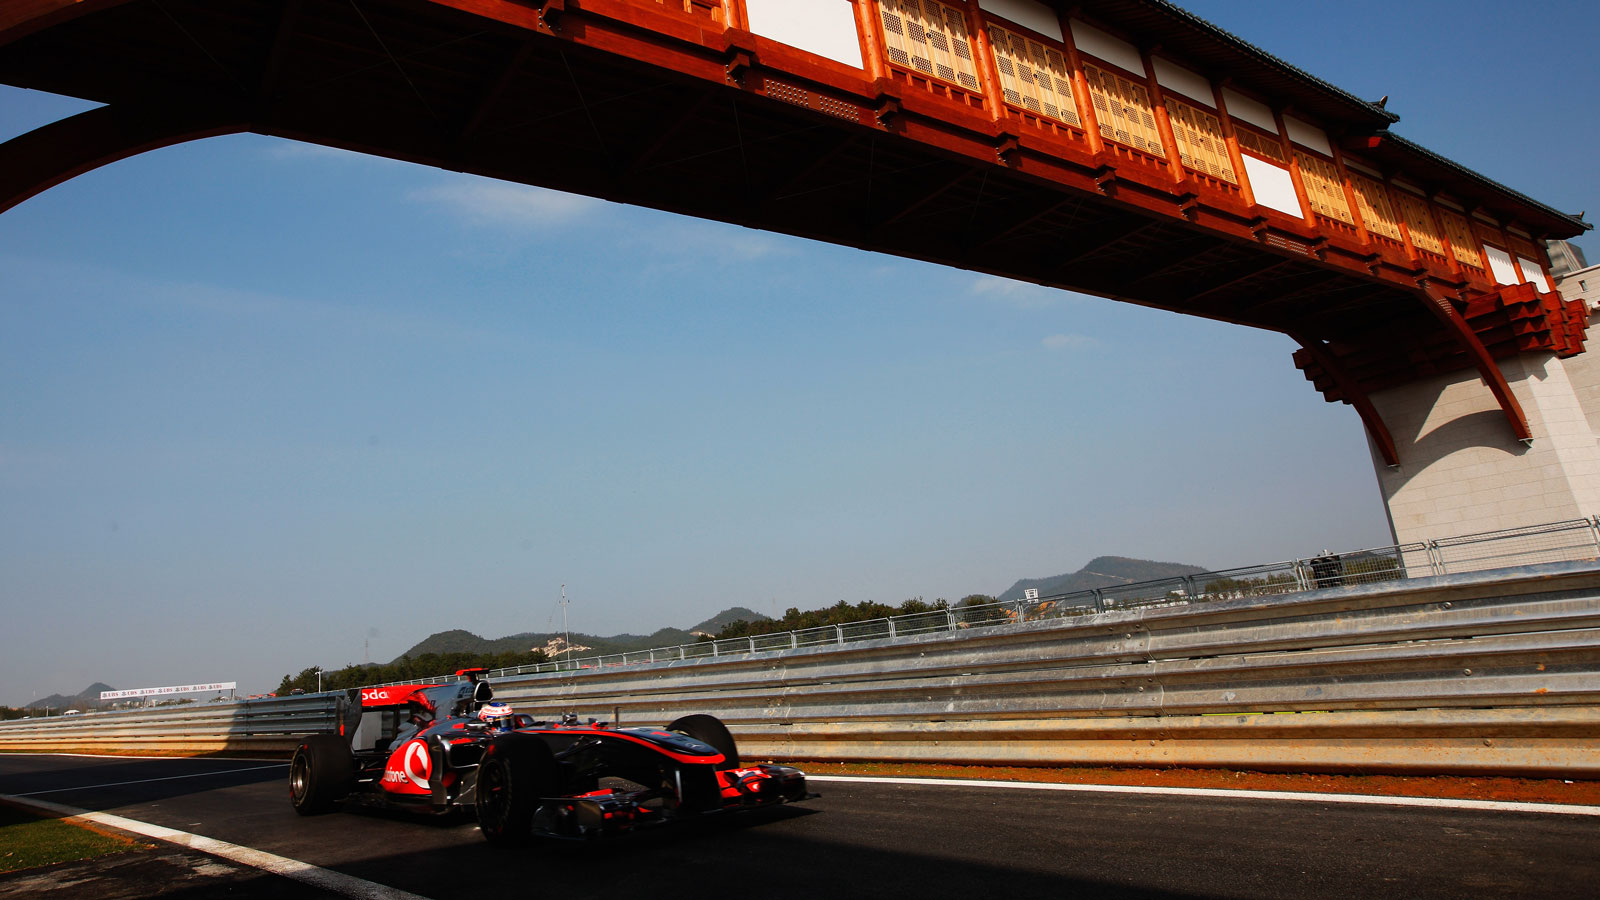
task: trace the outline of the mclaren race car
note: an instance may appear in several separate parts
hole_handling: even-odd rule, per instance
[[[363,689],[342,715],[338,734],[311,734],[300,743],[291,761],[290,800],[302,816],[326,812],[345,802],[437,814],[473,808],[485,839],[498,844],[520,843],[531,836],[577,839],[606,836],[700,815],[774,806],[811,797],[802,771],[779,765],[741,765],[733,737],[716,717],[690,714],[662,727],[620,727],[567,715],[559,721],[537,721],[493,700],[493,690],[480,669],[458,672],[467,682]]]

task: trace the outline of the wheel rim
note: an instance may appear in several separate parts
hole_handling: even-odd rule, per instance
[[[307,793],[309,785],[309,766],[304,757],[297,755],[292,765],[290,782],[292,799],[296,805],[302,803]]]
[[[509,787],[504,765],[498,760],[491,760],[479,768],[479,795],[476,799],[479,807],[481,826],[497,831],[504,830],[509,808]]]

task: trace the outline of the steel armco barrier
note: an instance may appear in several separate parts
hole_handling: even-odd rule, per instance
[[[688,712],[708,712],[725,718],[751,758],[830,760],[915,760],[1000,764],[1150,764],[1317,770],[1424,771],[1600,777],[1600,564],[1587,562],[1322,588],[1287,596],[1242,591],[1202,603],[1160,602],[1081,615],[1037,618],[995,627],[891,635],[691,658],[498,678],[496,694],[522,711],[551,719],[561,712],[658,725]],[[0,749],[97,748],[146,739],[161,748],[227,745],[251,720],[217,711],[182,708],[173,711],[103,714],[0,727]],[[307,719],[279,724],[291,730],[315,719],[316,696],[276,702],[306,704]],[[103,720],[105,741],[83,736]],[[225,732],[206,733],[206,718]],[[262,707],[286,714],[296,706]]]
[[[1147,764],[1374,771],[1432,771],[1600,777],[1600,564],[1563,563],[1496,572],[1320,589],[1293,596],[1244,596],[1191,605],[1151,605],[1080,616],[1039,619],[996,628],[723,656],[512,677],[498,682],[496,695],[524,711],[549,717],[567,711],[625,723],[660,723],[692,711],[723,716],[752,757],[828,760],[915,760],[999,764]]]
[[[14,721],[0,724],[0,750],[14,752],[55,752],[146,753],[156,755],[199,755],[215,753],[289,755],[302,735],[337,730],[337,711],[341,694],[322,694],[220,703],[201,703]]]
[[[1574,520],[1430,541],[1315,556],[1292,560],[1022,600],[961,607],[795,631],[704,641],[698,643],[528,665],[492,671],[493,678],[579,669],[705,659],[759,652],[842,645],[862,641],[916,637],[942,631],[955,632],[1043,619],[1079,616],[1119,609],[1198,604],[1249,597],[1295,595],[1326,588],[1390,582],[1543,563],[1600,560],[1600,518]],[[454,676],[442,675],[433,680],[450,680]]]

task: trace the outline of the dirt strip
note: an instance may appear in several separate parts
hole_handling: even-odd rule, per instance
[[[1335,774],[1307,774],[1199,769],[996,767],[960,766],[913,763],[846,763],[815,761],[784,761],[811,774],[950,778],[1075,784],[1090,784],[1355,794],[1548,803],[1600,806],[1600,781],[1516,778],[1489,776],[1414,776]]]

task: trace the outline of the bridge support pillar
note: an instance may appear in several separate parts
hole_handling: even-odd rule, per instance
[[[1376,446],[1369,443],[1395,541],[1402,543],[1600,515],[1600,359],[1590,361],[1590,353],[1562,360],[1549,353],[1529,353],[1499,361],[1499,367],[1526,415],[1533,440],[1525,443],[1510,435],[1502,408],[1474,371],[1462,371],[1371,394],[1371,400],[1392,434],[1400,462],[1388,466]]]

